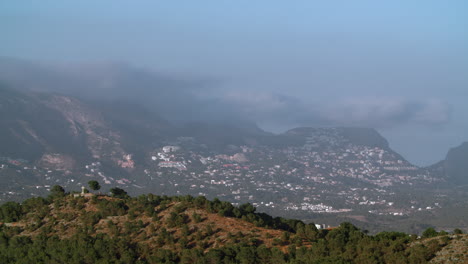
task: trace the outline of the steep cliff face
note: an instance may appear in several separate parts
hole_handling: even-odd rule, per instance
[[[83,162],[95,159],[106,160],[116,164],[128,153],[127,147],[136,149],[135,144],[144,147],[144,142],[160,135],[161,131],[170,127],[165,121],[137,111],[129,106],[119,104],[97,105],[90,104],[71,97],[54,94],[49,94],[26,92],[19,92],[1,88],[0,93],[0,150],[0,156],[16,159],[25,159],[49,166],[70,169]],[[132,140],[137,137],[141,140]]]
[[[85,152],[83,141],[78,135],[71,137],[70,124],[59,111],[49,107],[43,102],[50,99],[45,97],[40,97],[34,94],[25,94],[4,89],[0,89],[0,143],[2,147],[0,150],[0,155],[15,158],[23,158],[33,160],[39,159],[45,152],[68,152],[72,150],[75,152]]]
[[[468,142],[463,142],[460,146],[450,149],[443,164],[444,164],[444,168],[446,176],[451,183],[458,184],[468,184]]]

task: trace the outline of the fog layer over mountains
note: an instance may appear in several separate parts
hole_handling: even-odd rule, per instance
[[[46,65],[2,57],[0,61],[0,78],[15,87],[31,90],[63,93],[95,100],[127,100],[143,104],[172,120],[189,121],[202,121],[224,120],[231,118],[261,123],[270,123],[278,125],[303,125],[312,124],[318,126],[363,126],[377,128],[382,128],[411,123],[426,125],[441,125],[449,120],[450,113],[448,105],[437,99],[415,101],[402,98],[359,97],[334,100],[330,98],[331,103],[325,101],[316,105],[292,96],[271,92],[250,91],[222,89],[222,81],[211,79],[158,73],[150,70],[123,63],[116,63],[52,65]]]
[[[451,111],[449,105],[441,100],[433,99],[410,100],[405,98],[366,97],[339,99],[330,98],[319,102],[312,102],[291,96],[273,92],[237,89],[230,89],[224,86],[224,80],[214,78],[167,73],[161,73],[141,67],[124,63],[112,63],[108,62],[79,64],[75,63],[60,63],[49,64],[6,57],[1,57],[0,62],[0,80],[11,88],[25,90],[52,92],[74,96],[91,101],[124,102],[141,105],[176,124],[199,122],[227,123],[238,126],[252,126],[256,124],[268,131],[281,132],[299,126],[331,127],[336,126],[373,127],[387,135],[407,126],[416,126],[425,127],[429,130],[446,125],[450,120]],[[435,153],[434,157],[442,156],[444,153]],[[419,147],[415,142],[414,147]]]
[[[192,1],[148,1],[137,3],[122,1],[52,1],[42,0],[26,4],[21,1],[1,1],[0,6],[2,41],[0,46],[1,66],[1,80],[14,82],[14,86],[57,91],[94,100],[131,100],[152,109],[171,121],[178,123],[196,120],[239,123],[255,123],[265,130],[280,133],[295,127],[353,126],[375,128],[387,138],[393,148],[417,165],[429,165],[443,159],[448,150],[468,140],[468,107],[466,103],[468,82],[468,4],[464,0],[444,1],[427,0],[378,2],[369,0],[338,3],[330,1],[224,1],[220,0]]]

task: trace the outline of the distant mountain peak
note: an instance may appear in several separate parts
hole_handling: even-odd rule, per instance
[[[444,168],[446,176],[452,182],[458,184],[468,184],[468,142],[463,142],[460,146],[450,149],[446,157],[444,164]]]

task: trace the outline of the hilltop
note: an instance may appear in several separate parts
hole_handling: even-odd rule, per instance
[[[217,199],[210,201],[203,197],[143,195],[133,198],[128,196],[124,190],[117,188],[113,189],[113,196],[86,194],[66,194],[61,187],[55,186],[48,198],[35,197],[24,201],[20,204],[11,202],[1,205],[0,210],[0,257],[5,263],[27,262],[32,263],[48,262],[87,263],[113,262],[120,263],[294,263],[364,263],[368,261],[375,263],[424,263],[438,254],[448,258],[445,247],[461,247],[467,237],[463,235],[451,236],[446,233],[428,229],[422,235],[428,239],[421,239],[398,232],[384,232],[371,236],[346,222],[335,228],[318,230],[314,224],[306,224],[298,220],[279,218],[256,212],[253,206],[246,204],[237,207]],[[465,253],[455,256],[462,261],[468,257]]]

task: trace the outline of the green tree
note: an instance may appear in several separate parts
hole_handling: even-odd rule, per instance
[[[241,204],[239,207],[240,210],[245,214],[253,213],[257,210],[256,209],[253,205],[249,203],[244,203],[246,204]]]
[[[424,238],[428,238],[437,236],[438,234],[438,233],[434,228],[430,227],[431,228],[427,228],[422,234],[423,239]]]
[[[98,182],[94,180],[88,182],[88,186],[89,186],[91,190],[96,191],[98,191],[101,187],[99,183],[100,182]]]
[[[20,204],[15,202],[6,202],[6,203],[0,206],[0,221],[3,222],[11,222],[18,221],[20,218],[22,214],[22,208]]]
[[[236,257],[237,261],[241,263],[242,264],[254,264],[256,261],[256,255],[255,248],[249,247],[241,247]]]
[[[110,193],[111,193],[113,197],[120,198],[122,198],[123,199],[128,197],[128,195],[126,191],[120,188],[116,187],[110,189]]]
[[[203,220],[201,215],[194,212],[192,215],[192,217],[195,222],[195,223],[199,223],[203,221]]]
[[[52,198],[63,197],[65,195],[65,191],[63,187],[59,185],[55,185],[51,188],[50,193],[50,197]]]

